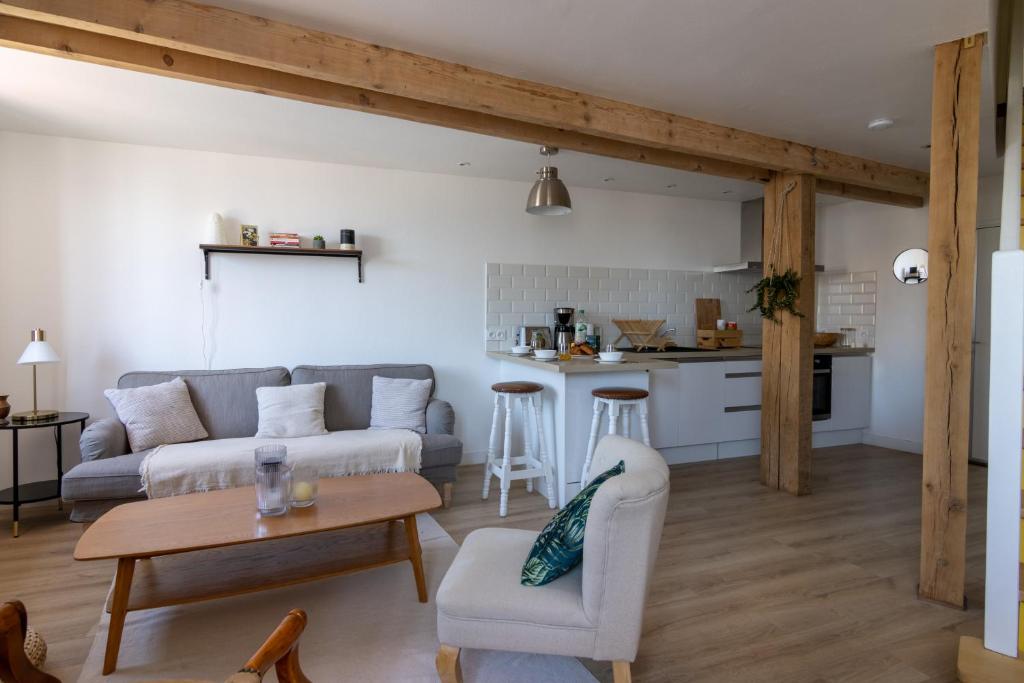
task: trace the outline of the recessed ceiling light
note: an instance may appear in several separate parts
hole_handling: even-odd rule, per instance
[[[462,167],[469,167],[471,166],[471,162],[465,161],[459,161],[458,163],[457,161],[457,166]]]
[[[874,131],[883,130],[890,128],[894,125],[894,119],[883,117],[870,121],[867,125],[868,130]]]
[[[665,186],[666,189],[672,189],[677,187],[677,185],[676,183],[672,183]]]
[[[615,178],[613,177],[606,177],[602,179],[604,183],[614,182]]]

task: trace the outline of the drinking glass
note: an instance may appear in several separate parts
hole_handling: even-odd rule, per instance
[[[288,510],[291,472],[287,462],[287,447],[280,444],[272,444],[255,448],[255,484],[258,511],[261,516],[276,516],[285,514]]]
[[[291,478],[291,491],[290,498],[292,507],[301,508],[312,506],[316,502],[318,491],[318,469],[312,466],[298,464],[292,467]]]

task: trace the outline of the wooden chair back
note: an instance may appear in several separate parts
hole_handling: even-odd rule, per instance
[[[228,678],[226,683],[258,683],[271,668],[275,668],[279,683],[311,683],[302,671],[299,663],[298,642],[308,620],[304,610],[292,609],[263,644],[237,673]],[[62,683],[58,679],[36,668],[25,655],[24,642],[27,629],[27,613],[22,602],[12,601],[0,605],[0,682],[5,683]],[[173,681],[164,681],[161,683],[176,683]]]

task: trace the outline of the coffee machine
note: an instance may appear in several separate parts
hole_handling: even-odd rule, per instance
[[[564,348],[568,349],[570,345],[574,340],[575,332],[573,324],[573,317],[575,309],[568,307],[557,307],[554,311],[556,321],[554,339],[556,349],[560,350]]]

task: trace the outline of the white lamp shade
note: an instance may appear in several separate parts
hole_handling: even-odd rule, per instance
[[[60,360],[53,348],[47,341],[31,341],[17,362],[19,364],[39,364],[56,363]]]

